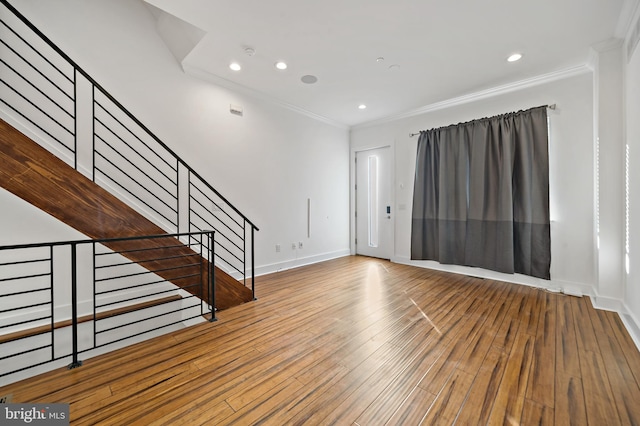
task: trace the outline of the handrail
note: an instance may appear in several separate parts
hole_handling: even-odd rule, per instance
[[[8,0],[0,0],[5,6],[54,50],[79,72],[82,76],[88,80],[134,122],[166,150],[170,153],[192,173],[196,176],[212,191],[258,232],[259,228],[205,180],[172,150],[163,142],[118,101],[105,89],[56,45],[25,17],[10,4]]]
[[[30,62],[4,41],[1,42],[15,52],[20,66],[15,68],[3,59],[0,64],[13,73],[0,81],[12,91],[0,101],[57,144],[73,155],[73,167],[80,171],[82,167],[91,171],[91,179],[133,206],[169,232],[215,230],[217,239],[213,242],[221,248],[216,254],[217,265],[230,274],[241,277],[245,286],[249,277],[255,299],[255,232],[260,229],[244,214],[169,147],[13,6],[6,0],[0,0],[1,4],[44,43],[40,52],[24,37],[2,20],[2,24],[9,28],[21,42],[39,56],[37,62]],[[92,111],[80,119],[91,117],[93,131],[91,148],[92,158],[79,165],[78,154],[80,138],[77,113],[78,95],[81,100],[91,97]],[[21,74],[20,67],[26,64],[42,75],[42,87],[37,87],[27,78],[30,73]],[[79,76],[91,85],[91,95],[78,92]],[[40,72],[36,66],[46,61],[59,76]],[[23,94],[19,87],[30,83],[37,94],[32,98]],[[55,81],[69,81],[72,87],[63,90]],[[48,98],[52,112],[37,103]],[[73,115],[67,111],[67,102],[73,102]],[[11,77],[18,82],[14,88],[8,81]],[[180,204],[186,200],[189,206],[185,211]],[[188,196],[184,196],[181,188],[187,188]],[[156,156],[153,161],[145,157],[152,154]],[[60,61],[49,59],[58,54]],[[251,238],[250,247],[247,247],[247,238]],[[203,198],[199,199],[195,192],[200,192]],[[188,215],[186,219],[181,217],[184,212]],[[187,182],[181,183],[185,175]],[[247,225],[251,231],[247,233]]]
[[[0,319],[0,378],[37,366],[70,358],[69,368],[82,366],[81,354],[206,315],[211,315],[210,321],[215,321],[215,274],[211,266],[214,254],[213,231],[202,232],[94,239],[86,239],[0,246],[0,273],[3,283],[12,282],[21,287],[19,292],[1,292],[0,299],[3,315]],[[133,254],[136,250],[145,263],[153,264],[152,268],[141,267]],[[70,339],[65,340],[56,329],[70,327]],[[79,329],[79,323],[91,322],[91,327]],[[181,238],[189,238],[190,246],[180,243]],[[182,290],[188,291],[191,295],[178,296]],[[64,276],[69,269],[70,277]],[[86,285],[89,280],[93,286]]]

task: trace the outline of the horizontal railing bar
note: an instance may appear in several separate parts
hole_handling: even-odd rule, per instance
[[[97,167],[94,167],[96,171],[100,172],[103,176],[121,188],[130,195],[145,205],[166,220],[173,226],[177,226],[177,224],[174,220],[167,218],[165,214],[161,213],[155,208],[135,194],[127,189],[122,184],[115,180],[111,177],[104,171]],[[176,209],[175,211],[172,207],[165,204],[165,206],[171,210],[171,212],[178,214]],[[108,161],[110,160],[104,158]],[[154,196],[156,195],[150,194]]]
[[[51,314],[48,316],[42,317],[23,321],[12,323],[8,325],[6,325],[0,326],[0,329],[7,328],[24,324],[27,324],[52,318]]]
[[[51,258],[41,258],[37,259],[33,259],[21,261],[10,262],[0,263],[0,267],[6,266],[19,265],[32,263],[45,262],[49,262]]]
[[[172,211],[175,212],[176,210],[166,202],[157,195],[151,191],[143,184],[139,182],[128,173],[123,170],[118,166],[109,158],[102,152],[96,150],[95,152],[102,158],[110,164],[128,178],[139,187],[159,201],[166,206]],[[161,185],[143,172],[139,169],[137,170],[143,174],[159,187],[161,187]],[[112,177],[98,167],[93,166],[111,180],[115,181]],[[165,188],[164,191],[176,201],[177,201],[177,197],[169,192]],[[124,190],[135,196],[132,191],[128,189],[123,187]],[[177,185],[173,181],[172,183],[177,190]],[[98,138],[104,142],[100,136],[96,135]],[[137,168],[138,167],[132,164],[132,166]]]
[[[96,253],[96,256],[121,255],[127,253],[143,252],[148,251],[160,250],[164,250],[182,247],[185,247],[185,244],[175,244],[177,245],[163,246],[150,247],[142,248],[137,248],[133,249],[116,251],[104,252]]]
[[[194,170],[186,164],[182,163],[189,172],[191,174],[198,178],[201,183],[215,194],[222,201],[227,205],[248,223],[252,227],[257,231],[260,229],[254,224],[243,214],[232,204],[214,188],[209,184]],[[189,177],[189,182],[194,188],[198,189],[192,181]]]
[[[46,57],[44,55],[34,48],[32,44],[28,42],[19,34],[15,30],[5,23],[5,21],[0,19],[0,22],[7,28],[27,46],[42,59],[50,65],[54,69],[63,77],[66,78],[69,83],[74,84],[74,81],[61,70]],[[34,67],[31,67],[39,73],[45,78],[49,79],[45,76],[38,70]],[[28,63],[21,55],[14,51],[17,55],[21,57],[24,61]],[[56,85],[60,91],[66,94],[63,90]],[[71,100],[72,96],[67,95]],[[54,85],[56,84],[50,81]],[[3,42],[3,44],[7,44]]]
[[[1,102],[18,114],[24,119],[26,120],[34,126],[57,142],[58,144],[72,153],[76,154],[75,153],[74,149],[69,147],[63,142],[53,135],[48,131],[36,123],[31,119],[11,105],[10,105],[1,98],[0,97],[0,102]],[[4,80],[0,79],[0,82],[5,84],[7,87],[11,88]]]
[[[162,161],[174,171],[177,172],[178,166],[177,161],[175,166],[171,164],[162,156],[157,153],[150,147],[137,135],[116,117],[103,105],[97,100],[94,100],[94,103],[98,105],[101,109],[119,124],[123,127],[122,128],[128,132],[147,148],[153,154]],[[142,157],[151,165],[155,167],[150,161],[146,160],[146,157],[141,154],[116,133],[96,116],[94,114],[94,119],[99,122],[102,126],[128,146],[135,152]],[[173,155],[174,160],[177,158]]]
[[[0,357],[0,360],[3,360],[15,357],[21,355],[22,355],[47,348],[51,348],[53,344],[47,344],[49,345],[44,345],[39,347],[33,348],[6,356],[2,357]],[[46,362],[51,362],[49,361],[48,361]]]
[[[38,303],[29,305],[20,306],[20,307],[2,310],[0,310],[0,314],[3,313],[15,311],[30,308],[47,305],[51,305],[51,301],[47,301],[47,302]],[[17,323],[13,325],[16,325],[20,323]]]
[[[20,372],[39,366],[55,361],[66,358],[71,357],[71,354],[67,354],[60,357],[53,358],[49,360],[40,362],[32,365],[15,370],[13,370],[10,372],[0,374],[0,377],[2,377]],[[39,350],[45,349],[47,347],[40,349]]]
[[[159,314],[146,317],[140,320],[122,324],[110,328],[106,328],[102,330],[96,330],[96,335],[104,333],[115,330],[135,324],[138,324],[142,322],[151,320],[182,311],[192,307],[188,307],[182,308],[170,311],[164,312]],[[105,321],[108,319],[100,320],[101,321]],[[182,320],[178,322],[183,322]]]
[[[155,284],[166,282],[171,282],[167,279],[158,280],[146,283],[129,286],[116,289],[102,291],[100,292],[96,292],[96,296],[114,293],[119,291],[131,289],[143,287]],[[194,276],[199,276],[199,274],[191,274],[172,278],[172,280],[185,279],[190,278]]]
[[[215,256],[218,258],[227,265],[240,274],[244,277],[245,273],[246,272],[240,269],[232,263],[217,255]]]
[[[95,279],[96,283],[101,283],[110,281],[124,278],[128,278],[136,276],[141,276],[151,274],[157,274],[158,272],[162,272],[181,269],[194,267],[199,266],[199,263],[191,263],[193,264],[182,265],[173,267],[157,269],[152,270],[150,269],[146,271],[135,273],[119,275],[112,276],[107,278],[103,278]],[[173,281],[178,278],[172,278]]]
[[[145,260],[133,261],[118,263],[111,264],[107,265],[95,266],[95,269],[105,269],[107,268],[123,266],[135,264],[141,264],[158,261],[175,259],[179,259],[191,257],[200,257],[200,254],[194,252],[191,254],[186,254],[182,255],[170,256]]]
[[[159,292],[151,293],[140,296],[135,297],[116,301],[104,304],[96,304],[95,308],[97,309],[115,305],[136,300],[152,296],[155,296],[173,292],[176,292],[176,289],[170,289],[164,290]],[[110,318],[121,314],[115,314],[105,318],[98,318],[98,320]],[[138,309],[136,310],[128,311],[123,313],[135,312],[142,309]],[[96,312],[97,316],[103,312]],[[162,303],[153,306],[158,306],[164,303]],[[178,300],[173,300],[170,302],[177,301]],[[145,307],[144,310],[149,307]]]
[[[119,339],[113,340],[107,343],[99,344],[101,345],[96,345],[92,348],[86,349],[78,352],[83,353],[95,349],[107,346],[115,343],[142,335],[148,333],[164,328],[174,325],[182,323],[191,319],[197,318],[203,316],[199,314],[191,317],[182,319],[171,323],[160,326],[147,330],[125,337]]]
[[[234,218],[227,212],[220,207],[213,199],[206,194],[192,181],[190,181],[190,186],[194,189],[199,193],[211,203],[215,205],[223,213],[240,227],[243,226]],[[190,192],[190,197],[208,211],[208,209],[197,199],[195,195]]]
[[[4,373],[0,374],[0,377],[9,376],[7,375],[18,373],[27,370],[31,368],[38,367],[42,365],[49,364],[49,363],[54,361],[58,361],[65,358],[70,358],[72,354],[67,354],[58,357],[52,358],[51,359],[47,361],[43,361],[36,364],[29,365],[28,367],[23,367],[16,370],[13,370],[7,373]],[[43,348],[37,350],[40,350],[45,349],[48,347],[46,346]]]
[[[96,321],[100,321],[109,319],[114,318],[118,316],[132,313],[141,311],[145,309],[149,309],[169,303],[179,302],[184,299],[176,299],[174,300],[170,300],[155,304],[152,306],[147,306],[142,308],[130,310],[122,312],[111,314],[107,317],[103,318],[97,318]],[[143,298],[164,294],[170,292],[175,292],[175,289],[172,289],[153,293],[137,297],[125,299],[121,300],[121,301],[109,303],[104,305],[96,305],[96,309],[117,304],[129,302]],[[96,316],[106,313],[104,312],[96,312]]]
[[[193,214],[202,220],[207,226],[211,228],[219,234],[217,235],[219,235],[224,238],[240,250],[243,251],[243,249],[226,235],[226,234],[221,231],[214,225],[209,222],[203,218],[197,213],[194,211],[192,211]],[[194,226],[197,229],[201,229],[200,227],[196,225],[192,220],[190,224]],[[235,235],[241,240],[239,241],[244,242],[244,240],[240,235],[236,234]]]
[[[195,232],[175,233],[159,234],[140,236],[121,237],[93,239],[73,240],[55,242],[37,243],[23,244],[4,246],[0,246],[0,251],[5,250],[9,250],[29,248],[63,246],[77,244],[85,244],[98,243],[100,244],[127,241],[146,239],[157,239],[171,237],[189,236],[193,234],[205,235],[212,231],[197,231]],[[1,3],[5,0],[0,0]]]
[[[4,294],[0,295],[0,299],[4,297],[14,296],[19,295],[33,293],[43,291],[51,291],[51,287],[47,287],[47,288],[34,289],[11,293]]]
[[[0,80],[7,87],[27,102],[41,113],[47,117],[53,122],[58,125],[61,129],[65,131],[71,136],[76,136],[72,131],[68,129],[56,119],[46,112],[32,101],[19,92],[11,86],[4,80],[0,79]],[[32,122],[35,125],[41,130],[53,138],[62,145],[66,145],[57,138],[42,128],[38,125]],[[17,111],[13,106],[9,106],[13,109]],[[2,102],[8,105],[3,99]]]
[[[0,279],[0,282],[5,282],[18,280],[32,278],[47,276],[51,275],[51,272],[46,272],[48,273],[34,274],[16,277],[4,278]]]
[[[241,259],[233,253],[218,241],[214,240],[214,243],[217,244],[220,248],[224,250],[235,258],[243,264],[242,259]],[[221,232],[217,234],[221,236],[228,240],[233,244],[240,250],[242,250],[241,248],[236,245],[231,241],[223,234]],[[190,225],[197,229],[199,229],[197,225],[190,223]],[[216,253],[216,257],[221,257],[217,252]]]
[[[220,249],[222,249],[234,258],[239,262],[244,263],[240,258],[233,253],[228,250],[224,245],[220,245],[219,243],[217,244]],[[217,257],[224,260],[226,262],[230,264],[231,264],[228,260],[219,253],[219,251],[216,251],[216,257]]]
[[[19,77],[25,82],[55,105],[71,119],[75,119],[74,115],[68,112],[65,108],[43,91],[32,83],[30,80],[26,79],[23,75],[2,59],[0,60],[6,67],[10,69]],[[74,98],[68,98],[73,102],[74,102]],[[64,95],[68,96],[66,93],[62,92]],[[28,61],[27,64],[32,65]],[[54,83],[50,82],[56,87]]]
[[[100,135],[96,133],[93,134],[103,142],[106,147],[110,148],[113,153],[121,159],[128,163],[140,173],[147,177],[150,181],[157,184],[161,189],[174,198],[178,198],[155,179],[153,178],[134,163],[126,156],[121,153]],[[144,159],[147,163],[170,183],[176,189],[179,184],[157,167],[152,164],[134,149],[130,147],[138,156]],[[96,148],[96,152],[106,159],[106,155]],[[127,143],[121,140],[125,145],[129,146]],[[119,167],[118,169],[122,171]]]
[[[227,229],[234,234],[243,241],[243,237],[239,233],[235,231],[227,224],[216,216],[217,215],[210,215],[219,222],[223,224]],[[205,219],[193,208],[191,208],[191,212],[198,217],[204,222],[208,225],[213,226],[209,221]],[[191,197],[192,200],[202,207],[205,211],[209,213],[206,207],[202,204],[195,198]],[[239,229],[243,229],[241,225],[234,220],[231,216],[230,219],[234,221],[239,228]]]

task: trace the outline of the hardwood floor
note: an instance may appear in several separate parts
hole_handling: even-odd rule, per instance
[[[534,288],[415,268],[364,257],[349,257],[257,278],[256,290],[260,300],[219,312],[219,322],[203,324],[89,360],[76,370],[59,370],[0,389],[0,395],[13,393],[13,402],[69,402],[73,424],[209,425],[321,425],[516,424],[640,425],[640,355],[616,313],[594,310],[589,299],[548,293]]]

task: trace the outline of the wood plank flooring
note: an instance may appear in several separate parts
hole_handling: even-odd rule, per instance
[[[58,370],[0,389],[0,395],[13,394],[13,402],[70,402],[72,424],[159,425],[417,425],[421,424],[598,425],[640,425],[640,355],[616,313],[594,310],[589,299],[554,294],[528,287],[410,267],[364,257],[348,257],[257,278],[256,289],[259,300],[220,312],[218,322],[199,325],[89,360],[76,370]]]

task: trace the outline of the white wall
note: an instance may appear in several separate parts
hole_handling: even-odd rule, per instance
[[[256,235],[256,267],[259,274],[324,259],[348,254],[349,152],[348,129],[316,120],[251,96],[240,94],[185,75],[157,32],[155,19],[142,2],[125,0],[103,1],[62,0],[54,2],[38,0],[20,0],[15,6],[162,140],[261,229]],[[244,116],[231,115],[229,111],[230,104],[243,106]],[[310,235],[307,239],[307,198],[311,203]],[[0,244],[14,240],[11,229],[7,229]],[[291,249],[292,242],[303,242],[303,249]],[[281,244],[281,252],[276,253],[275,244]],[[5,194],[0,193],[0,203],[4,202]]]
[[[626,131],[626,142],[629,146],[630,159],[629,164],[629,180],[630,184],[629,205],[630,225],[629,229],[630,245],[629,249],[630,261],[630,269],[626,279],[624,291],[624,299],[627,315],[626,322],[635,337],[636,343],[640,348],[640,45],[638,43],[632,56],[626,59],[623,65],[625,69]],[[634,22],[636,26],[640,26],[640,6],[636,11]],[[625,45],[625,51],[630,41],[628,36]]]
[[[597,217],[599,232],[599,247],[597,251],[597,284],[593,302],[595,307],[620,311],[622,307],[624,258],[623,254],[624,242],[624,169],[623,165],[624,155],[623,127],[622,56],[622,44],[620,39],[611,39],[592,48],[592,66],[594,73],[594,112],[596,144],[599,144],[597,164],[598,176],[598,204]]]
[[[395,261],[546,287],[576,288],[589,293],[596,286],[594,220],[594,161],[593,138],[593,75],[585,68],[582,72],[570,73],[564,78],[530,86],[505,88],[501,94],[477,96],[477,100],[454,103],[413,116],[352,129],[351,140],[351,153],[370,147],[391,145],[395,152]],[[507,275],[481,269],[438,264],[430,261],[410,261],[411,213],[417,137],[409,138],[410,133],[470,120],[553,103],[557,105],[556,111],[549,111],[550,123],[550,192],[552,261],[551,266],[551,282],[520,275]]]

